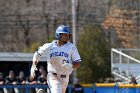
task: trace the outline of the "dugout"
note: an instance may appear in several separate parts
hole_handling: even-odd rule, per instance
[[[8,75],[10,70],[13,70],[14,71],[16,76],[18,75],[18,74],[21,70],[24,71],[26,77],[29,76],[30,72],[30,68],[32,64],[32,58],[34,53],[29,53],[13,52],[1,52],[0,55],[0,72],[1,72],[5,75],[3,76],[7,76]],[[44,66],[45,70],[47,70],[47,66],[46,57],[44,56],[42,56],[37,66],[39,67],[40,66]]]

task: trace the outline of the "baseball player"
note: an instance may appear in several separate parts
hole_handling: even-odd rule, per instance
[[[47,78],[47,82],[49,86],[51,93],[65,93],[69,80],[69,75],[72,73],[73,69],[79,68],[80,66],[81,59],[79,54],[75,45],[69,42],[71,37],[71,31],[69,27],[64,25],[60,25],[56,30],[55,35],[56,40],[54,40],[50,43],[47,43],[40,47],[39,47],[38,51],[35,52],[33,58],[33,60],[30,72],[31,72],[31,76],[33,77],[35,76],[35,72],[37,69],[37,67],[36,67],[39,60],[42,55],[47,55],[47,60],[46,58],[47,64],[47,69],[48,73]]]

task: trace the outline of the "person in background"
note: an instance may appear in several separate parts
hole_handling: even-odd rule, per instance
[[[18,76],[17,77],[17,84],[22,85],[26,84],[26,79],[24,75],[24,72],[22,71],[20,71]],[[18,91],[19,89],[19,93],[25,93],[25,89],[23,88],[19,88]]]
[[[12,85],[16,85],[17,83],[16,77],[13,70],[11,70],[10,69],[9,74],[6,78],[6,84]],[[9,93],[18,93],[18,89],[16,88],[7,88],[8,92]]]
[[[18,76],[17,77],[17,84],[26,84],[26,77],[24,76],[24,72],[22,71],[20,71]]]
[[[5,84],[5,80],[2,72],[0,72],[0,85],[4,85]],[[4,88],[0,88],[0,93],[4,93]]]
[[[44,71],[45,71],[43,66],[40,66],[39,71],[40,74],[44,73]]]
[[[37,80],[38,84],[44,85],[48,85],[47,82],[47,75],[46,71],[43,71],[40,76],[39,76]],[[43,90],[48,93],[49,91],[49,89],[47,88]]]
[[[137,84],[136,78],[133,76],[131,76],[131,79],[130,84]]]
[[[44,73],[45,70],[43,66],[42,67],[41,65],[36,73],[36,77],[37,79],[39,75],[40,76],[43,72]]]
[[[47,74],[45,70],[44,72],[42,72],[40,76],[39,75],[37,82],[38,80],[38,84],[41,84],[46,85],[47,83]]]
[[[82,85],[80,84],[78,78],[76,83],[75,83],[73,88],[72,89],[72,93],[84,93],[84,89]]]
[[[29,76],[26,81],[27,81],[26,84],[32,85],[36,85],[37,83],[37,81],[35,77]],[[36,93],[36,88],[30,88],[30,92],[28,93]]]

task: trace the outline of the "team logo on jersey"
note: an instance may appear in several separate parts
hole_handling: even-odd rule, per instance
[[[53,57],[58,56],[62,56],[68,58],[69,56],[69,54],[64,52],[54,52],[50,54],[50,58]]]

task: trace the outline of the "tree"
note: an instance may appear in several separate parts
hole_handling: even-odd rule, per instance
[[[77,72],[78,78],[80,78],[83,83],[87,83],[102,82],[101,80],[103,80],[111,75],[111,70],[110,72],[111,67],[110,56],[110,49],[109,45],[107,41],[104,37],[103,33],[101,31],[100,27],[96,26],[88,26],[90,27],[86,27],[84,31],[81,35],[78,44],[78,48],[82,59],[82,63],[80,68],[79,68]]]

